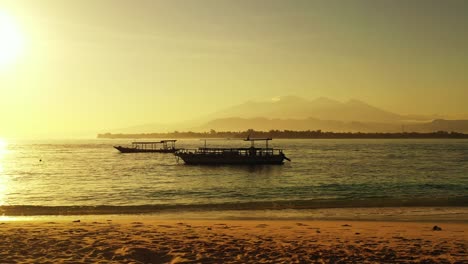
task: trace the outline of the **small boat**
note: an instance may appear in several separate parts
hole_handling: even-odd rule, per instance
[[[174,153],[178,150],[175,147],[175,142],[178,140],[160,140],[162,141],[154,142],[132,142],[132,145],[128,147],[118,146],[114,146],[114,148],[118,150],[122,153],[148,153],[152,152],[161,153]]]
[[[285,160],[292,161],[285,156],[282,149],[274,149],[268,147],[268,141],[273,140],[270,138],[260,138],[252,139],[249,137],[243,141],[251,141],[251,148],[207,148],[205,143],[205,147],[196,149],[182,149],[175,152],[176,156],[181,159],[187,164],[200,165],[222,165],[226,164],[235,165],[251,165],[272,164],[281,165]],[[255,141],[266,141],[266,148],[258,148],[254,146]]]

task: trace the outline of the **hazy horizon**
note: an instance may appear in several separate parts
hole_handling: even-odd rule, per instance
[[[338,1],[224,1],[155,1],[145,0],[134,2],[119,0],[112,1],[4,0],[0,5],[0,137],[66,136],[87,131],[94,134],[108,129],[121,128],[151,123],[171,123],[198,119],[229,107],[249,101],[270,100],[278,96],[293,95],[310,100],[321,97],[342,101],[357,99],[392,113],[455,117],[468,115],[468,76],[464,71],[468,65],[468,36],[465,32],[468,25],[468,1],[445,1]]]

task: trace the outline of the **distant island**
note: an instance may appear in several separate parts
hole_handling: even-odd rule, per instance
[[[98,134],[97,138],[116,139],[166,138],[236,138],[259,137],[263,138],[266,137],[288,139],[409,139],[424,138],[428,139],[447,138],[468,138],[468,134],[453,132],[441,131],[426,133],[411,132],[389,133],[372,133],[350,132],[326,132],[319,130],[307,130],[303,131],[283,130],[258,131],[251,129],[237,132],[231,131],[218,131],[212,130],[208,132],[194,132],[190,131],[186,132],[181,132],[177,131],[164,133],[148,133],[128,134],[116,133],[118,134],[108,133]]]

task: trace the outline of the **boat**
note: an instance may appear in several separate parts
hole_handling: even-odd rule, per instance
[[[243,141],[251,141],[251,147],[247,148],[207,148],[205,143],[205,147],[194,149],[181,149],[175,152],[175,156],[183,160],[186,164],[195,165],[222,165],[226,164],[233,165],[259,165],[266,164],[279,165],[283,164],[285,160],[292,161],[285,156],[282,149],[274,149],[268,147],[268,142],[272,140],[271,138],[251,138],[249,137]],[[257,141],[265,141],[266,147],[262,148],[255,147],[254,144]]]
[[[114,148],[118,150],[122,153],[149,153],[153,152],[160,153],[174,153],[178,150],[175,147],[175,142],[178,140],[160,140],[162,141],[152,142],[132,142],[131,146],[127,147],[121,146],[114,146]]]

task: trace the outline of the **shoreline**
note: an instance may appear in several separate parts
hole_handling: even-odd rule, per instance
[[[310,220],[304,221],[282,220],[164,220],[133,215],[126,218],[103,216],[96,218],[74,218],[70,216],[63,218],[22,221],[0,222],[0,232],[5,243],[0,243],[0,259],[5,263],[71,262],[76,263],[254,263],[398,263],[404,262],[441,263],[464,263],[468,258],[468,223],[447,223],[368,221],[328,221]],[[434,224],[440,227],[441,231],[433,231]]]
[[[40,219],[58,219],[62,218],[69,219],[80,217],[86,219],[113,217],[125,219],[138,217],[139,218],[153,220],[175,220],[179,219],[194,220],[224,220],[235,221],[239,220],[252,221],[318,221],[373,221],[377,222],[381,221],[394,222],[433,222],[456,223],[468,223],[468,207],[376,207],[372,208],[331,208],[309,209],[247,210],[167,210],[152,212],[131,212],[109,211],[104,213],[100,213],[95,211],[77,211],[52,214],[51,213],[45,214],[38,212],[31,214],[22,214],[18,212],[15,214],[9,214],[1,211],[0,220],[14,219],[19,220],[23,219],[27,220]]]
[[[338,132],[315,130],[282,130],[260,131],[253,130],[251,131],[244,131],[238,132],[228,131],[216,132],[212,133],[208,132],[182,132],[152,133],[107,133],[97,134],[96,139],[157,139],[162,138],[185,139],[215,138],[220,139],[242,139],[248,136],[263,138],[268,137],[278,139],[468,139],[468,134],[452,131],[444,131],[408,132],[356,132]]]

